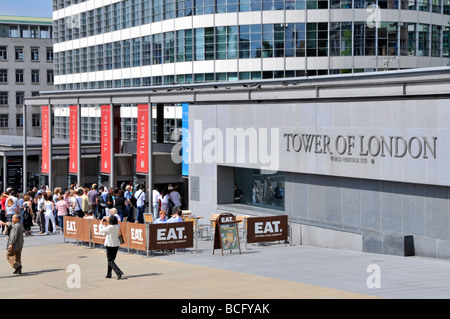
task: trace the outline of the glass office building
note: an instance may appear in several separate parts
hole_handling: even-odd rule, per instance
[[[293,77],[428,67],[449,65],[450,0],[306,0],[288,1],[266,0],[107,0],[101,1],[53,0],[55,90],[96,89],[163,85]]]

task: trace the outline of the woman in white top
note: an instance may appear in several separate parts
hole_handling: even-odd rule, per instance
[[[112,215],[108,219],[104,218],[102,222],[105,227],[100,227],[99,232],[105,236],[105,240],[104,245],[106,249],[106,253],[107,257],[108,265],[106,278],[111,278],[113,269],[118,277],[118,281],[122,277],[123,273],[117,265],[116,266],[115,260],[120,244],[119,236],[120,228],[116,216]]]
[[[12,221],[12,216],[16,213],[18,213],[18,211],[17,207],[14,202],[14,201],[10,196],[6,201],[5,205],[6,207],[6,213],[7,221]]]
[[[56,232],[56,226],[54,213],[53,213],[55,208],[53,200],[51,195],[46,194],[44,197],[45,199],[44,203],[45,211],[45,234],[48,235],[49,233],[49,229],[48,231],[49,225],[50,220],[52,224],[52,233],[55,234]]]

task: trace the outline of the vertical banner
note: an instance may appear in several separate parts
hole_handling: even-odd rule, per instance
[[[49,165],[50,167],[49,158],[49,153],[50,133],[49,126],[50,122],[49,106],[42,106],[42,154],[41,159],[42,157],[42,162],[41,173],[48,174],[49,174]]]
[[[149,125],[149,105],[147,104],[137,105],[137,144],[136,167],[136,172],[148,174],[149,172],[149,133],[148,129]]]
[[[182,106],[182,175],[185,176],[189,176],[189,166],[190,148],[189,143],[190,145],[189,124],[189,104],[187,103],[183,103]]]
[[[69,157],[69,173],[78,173],[78,142],[79,144],[78,137],[78,105],[70,105],[70,134]]]
[[[110,174],[111,172],[111,115],[110,111],[111,105],[102,105],[101,108],[101,173]]]

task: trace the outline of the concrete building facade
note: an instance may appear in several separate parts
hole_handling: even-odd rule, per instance
[[[41,18],[6,16],[0,16],[0,125],[0,135],[22,135],[24,119],[23,105],[25,97],[29,96],[38,95],[40,91],[46,91],[53,90],[54,79],[53,66],[53,30],[51,18]],[[27,116],[28,136],[40,136],[41,117],[39,105],[28,108]]]

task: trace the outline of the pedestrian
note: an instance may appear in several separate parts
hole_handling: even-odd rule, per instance
[[[143,215],[145,212],[145,185],[141,184],[140,188],[134,195],[136,199],[137,213],[136,221],[139,223],[144,223],[144,215]]]
[[[155,221],[158,217],[158,214],[160,209],[161,199],[161,195],[159,189],[159,187],[155,187],[155,188],[152,193],[152,204],[153,214]]]
[[[55,206],[54,215],[56,221],[58,222],[57,217],[57,212],[56,205],[59,200],[62,190],[62,188],[60,187],[55,187],[53,193],[53,197],[52,199]]]
[[[48,235],[49,233],[49,224],[51,221],[52,225],[52,233],[55,234],[56,232],[56,225],[53,211],[55,209],[53,201],[51,195],[46,194],[45,197],[44,208],[45,206],[45,234]]]
[[[134,210],[132,200],[133,195],[132,191],[132,187],[131,185],[127,185],[126,188],[126,192],[125,190],[124,196],[126,199],[127,218],[128,223],[129,222],[133,222],[134,221],[133,216]]]
[[[169,189],[169,197],[173,204],[172,210],[168,212],[170,216],[176,214],[177,211],[180,207],[181,209],[181,197],[178,191],[173,186],[169,186],[168,191]]]
[[[98,188],[97,184],[93,183],[91,187],[91,190],[89,190],[88,195],[87,193],[89,200],[89,209],[94,211],[94,216],[98,217],[97,216],[97,212],[98,212],[97,208],[98,202],[98,192],[97,188]]]
[[[6,218],[8,222],[11,222],[14,214],[19,213],[19,212],[15,203],[12,197],[9,197],[6,201]]]
[[[43,196],[43,191],[38,191],[36,199],[37,207],[37,212],[36,221],[38,224],[40,229],[39,234],[41,234],[45,233],[45,211],[44,202],[45,200]]]
[[[125,221],[128,215],[127,213],[126,204],[126,199],[124,196],[124,191],[121,189],[119,189],[117,193],[117,195],[114,200],[114,205],[117,210],[118,214],[120,217],[120,221]]]
[[[0,204],[1,208],[0,215],[0,221],[5,222],[6,222],[6,201],[8,198],[6,191],[5,193],[4,191],[0,197]],[[3,230],[4,226],[2,226],[2,232]]]
[[[108,218],[109,219],[104,218],[101,223],[106,227],[100,227],[99,232],[105,236],[105,240],[104,245],[106,249],[107,261],[107,273],[106,278],[111,278],[112,270],[117,274],[118,280],[122,278],[123,273],[117,265],[115,261],[120,244],[119,236],[120,228],[117,218],[113,215]]]
[[[31,228],[33,224],[33,223],[32,203],[30,197],[27,193],[24,197],[23,210],[23,226],[25,233],[26,236],[32,235],[31,232]]]
[[[89,190],[86,188],[82,188],[83,192],[82,196],[81,194],[82,202],[82,206],[83,214],[87,214],[88,210],[89,210],[90,204],[89,200],[88,193]]]
[[[102,220],[105,215],[106,217],[106,206],[105,197],[107,193],[107,192],[106,188],[101,187],[98,192],[98,219]]]
[[[82,218],[84,215],[84,213],[82,207],[83,204],[82,201],[83,190],[80,188],[73,194],[75,194],[74,197],[75,199],[73,208],[74,212],[74,216]]]
[[[108,217],[110,216],[110,211],[114,206],[114,201],[113,194],[114,190],[113,188],[109,188],[104,198],[105,200],[105,216]]]
[[[24,214],[23,205],[24,201],[23,198],[24,194],[23,193],[19,193],[16,203],[18,214],[19,212],[20,220],[23,226],[23,212]]]
[[[64,216],[66,216],[67,215],[69,210],[69,206],[67,202],[64,199],[64,195],[60,195],[59,200],[56,205],[56,208],[61,232],[62,235],[64,231]]]
[[[168,193],[169,192],[165,190],[161,192],[161,211],[165,211],[165,212],[169,211],[170,207],[170,198]],[[156,217],[159,217],[159,213],[158,211],[158,216]]]
[[[69,208],[68,213],[69,216],[73,216],[73,199],[74,201],[72,194],[73,191],[71,190],[66,190],[64,194],[64,199],[68,205]]]
[[[6,256],[7,260],[13,268],[14,270],[13,274],[22,274],[22,269],[21,256],[22,252],[24,239],[23,238],[23,234],[24,232],[22,224],[20,222],[20,217],[18,213],[17,213],[12,216],[12,222],[10,223],[0,222],[1,225],[9,226],[10,228],[7,244],[7,251]]]

